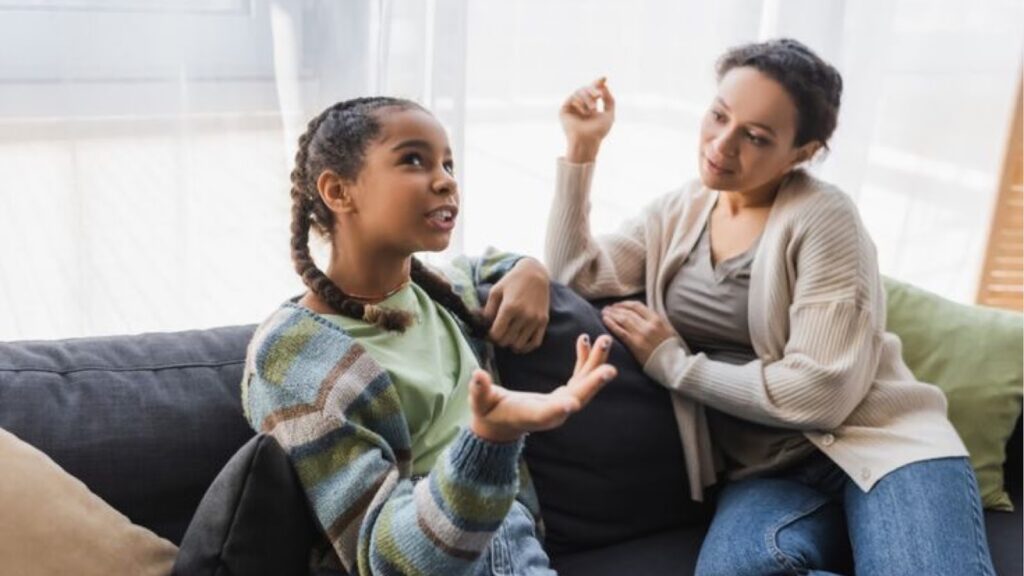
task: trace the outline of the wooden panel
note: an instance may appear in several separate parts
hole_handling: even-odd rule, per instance
[[[1024,225],[1024,144],[1021,139],[1024,120],[1022,116],[1022,91],[1019,85],[1015,112],[1011,125],[999,190],[995,208],[977,300],[979,304],[1015,310],[1024,310]]]

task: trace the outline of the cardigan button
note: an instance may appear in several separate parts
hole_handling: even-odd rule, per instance
[[[870,469],[864,467],[861,471],[861,480],[866,481],[870,479],[872,475]]]
[[[835,439],[834,435],[830,433],[827,433],[822,436],[821,441],[824,446],[830,446],[834,443]]]

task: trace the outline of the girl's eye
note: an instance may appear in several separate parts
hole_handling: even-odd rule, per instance
[[[423,159],[421,155],[416,153],[411,153],[402,157],[401,163],[411,165],[417,167],[423,167],[424,163]]]
[[[443,164],[443,166],[446,172],[450,175],[454,175],[455,168],[454,167],[454,163],[450,161],[448,161]]]

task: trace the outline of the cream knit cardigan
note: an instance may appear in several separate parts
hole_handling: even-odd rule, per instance
[[[946,399],[938,387],[917,382],[902,360],[900,339],[885,331],[886,303],[873,245],[851,200],[840,190],[798,170],[784,180],[770,212],[751,270],[748,317],[752,346],[759,359],[744,365],[731,365],[691,353],[682,338],[672,338],[659,345],[643,368],[648,375],[669,389],[683,445],[692,498],[701,501],[704,487],[716,482],[713,447],[703,405],[765,425],[799,430],[866,491],[890,471],[916,461],[968,454],[946,415]],[[695,181],[656,200],[614,233],[594,238],[589,225],[589,194],[594,164],[572,164],[559,159],[556,192],[547,228],[546,259],[552,277],[588,298],[646,293],[647,305],[664,317],[665,290],[694,246],[719,194]]]

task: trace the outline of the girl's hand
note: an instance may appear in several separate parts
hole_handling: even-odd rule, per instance
[[[601,142],[608,133],[614,121],[615,109],[615,100],[606,84],[606,79],[602,77],[592,83],[573,92],[561,107],[560,118],[567,140],[566,161],[574,163],[594,162]],[[597,106],[600,101],[604,106]]]
[[[532,351],[541,345],[549,319],[550,282],[547,272],[542,264],[532,258],[523,258],[492,288],[482,314],[493,323],[488,335],[492,342],[500,346],[510,348],[513,352],[522,353]]]
[[[487,441],[499,443],[515,441],[527,432],[546,430],[556,428],[566,421],[569,416],[586,406],[599,390],[617,374],[615,368],[605,363],[611,347],[611,338],[605,335],[598,338],[592,350],[588,338],[585,334],[577,339],[577,360],[572,378],[564,385],[547,394],[513,391],[494,384],[487,372],[480,370],[474,372],[470,385],[470,404],[472,415],[470,428],[475,435]]]
[[[660,316],[645,305],[635,301],[623,301],[605,307],[602,311],[602,318],[605,324],[613,334],[623,342],[643,367],[655,349],[666,340],[675,336],[675,332],[665,319]]]

